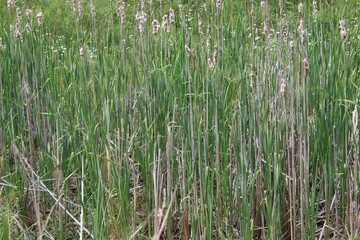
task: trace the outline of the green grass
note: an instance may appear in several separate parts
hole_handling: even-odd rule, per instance
[[[0,32],[3,48],[0,55],[0,239],[298,239],[355,239],[360,235],[359,178],[359,128],[357,111],[360,107],[359,4],[355,1],[318,1],[318,12],[314,13],[311,1],[304,1],[303,21],[307,32],[303,43],[299,30],[298,1],[272,1],[264,10],[259,1],[222,1],[220,9],[210,1],[182,1],[183,9],[179,7],[180,1],[147,1],[144,37],[140,35],[135,15],[141,9],[141,1],[125,1],[126,22],[121,26],[117,10],[119,2],[93,0],[96,11],[95,20],[91,15],[90,1],[83,1],[81,17],[73,11],[72,1],[18,1],[15,7],[8,8],[5,0],[0,3]],[[162,16],[171,8],[175,9],[176,23],[170,25],[170,33],[161,29],[155,37],[152,32],[152,19],[162,22]],[[18,40],[15,33],[10,31],[10,24],[16,25],[16,7],[20,8],[22,39]],[[340,38],[339,20],[346,20],[347,40]],[[38,11],[44,12],[44,25],[38,27],[36,16]],[[24,12],[28,8],[33,10],[33,18],[27,19]],[[24,30],[27,23],[32,27],[30,35]],[[271,36],[263,34],[265,22]],[[199,32],[201,18],[203,35]]]

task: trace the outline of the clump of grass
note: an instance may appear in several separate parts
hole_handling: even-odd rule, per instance
[[[327,1],[219,1],[189,2],[137,1],[37,1],[10,1],[0,3],[0,190],[0,239],[13,239],[21,237],[44,239],[325,239],[335,238],[354,239],[359,235],[359,130],[358,115],[360,86],[357,54],[359,29],[356,24],[356,2]]]

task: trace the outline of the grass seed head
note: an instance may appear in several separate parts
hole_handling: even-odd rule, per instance
[[[81,17],[82,15],[82,4],[81,0],[78,0],[77,5],[78,7],[77,11],[78,9],[78,16]]]
[[[286,90],[286,85],[285,72],[283,71],[281,71],[279,75],[281,84],[280,87],[280,94],[283,96],[285,96]]]
[[[345,30],[341,30],[340,32],[342,40],[346,40],[347,36],[347,31]]]
[[[124,25],[126,20],[125,13],[125,9],[123,5],[124,4],[120,4],[119,8],[118,6],[118,11],[119,19],[121,24]]]
[[[15,0],[8,0],[7,3],[7,7],[10,8],[11,7],[15,7]]]
[[[93,21],[96,17],[96,12],[95,7],[92,1],[91,1],[90,5],[91,9],[91,13]]]
[[[158,20],[154,19],[152,22],[153,30],[153,34],[156,36],[157,35],[160,28],[160,24],[159,24]]]
[[[170,31],[168,21],[168,16],[166,13],[162,18],[162,27],[165,32],[169,32]]]
[[[315,0],[313,2],[313,9],[314,13],[318,13],[318,8],[317,1]]]
[[[282,82],[281,80],[280,93],[282,96],[285,96],[286,88],[286,83],[285,78]]]
[[[307,58],[304,58],[303,61],[303,65],[304,75],[306,78],[309,74],[309,63]]]
[[[221,0],[217,0],[216,2],[216,6],[219,11],[221,8]]]
[[[352,121],[355,133],[355,137],[359,136],[358,135],[359,130],[358,129],[358,112],[357,107],[356,105],[352,114]]]
[[[295,44],[293,40],[292,39],[289,43],[290,53],[290,58],[292,59],[294,55],[294,50]]]
[[[347,31],[345,25],[345,20],[341,20],[339,21],[340,27],[339,25],[340,30],[340,34],[342,39],[345,40],[346,40],[347,36]]]
[[[0,39],[0,51],[2,51],[3,50],[2,39],[1,37]]]
[[[295,45],[293,40],[289,42],[289,45],[290,49],[294,50],[294,47]]]
[[[25,27],[26,29],[26,31],[29,35],[31,32],[31,27],[29,23],[27,23]]]
[[[146,5],[144,0],[142,0],[141,5],[141,10],[144,14],[146,11]]]
[[[17,23],[15,27],[15,35],[18,40],[22,40],[22,33],[20,27],[21,26]]]
[[[217,65],[218,63],[218,47],[216,46],[214,46],[214,50],[213,61],[214,65]]]
[[[203,27],[203,25],[202,20],[200,15],[198,15],[198,26],[199,34],[202,35],[204,34]]]
[[[259,31],[259,30],[257,27],[255,30],[255,39],[253,40],[257,41],[260,40]]]
[[[261,1],[260,4],[261,7],[265,12],[266,8],[266,2],[265,1]]]
[[[80,50],[80,57],[83,58],[85,57],[85,52],[84,47],[81,47]]]
[[[42,12],[40,12],[42,11],[38,12],[36,17],[37,17],[39,27],[40,26],[44,25],[43,24],[44,17]]]
[[[30,20],[32,17],[33,13],[31,9],[26,9],[26,17]]]
[[[255,82],[255,78],[256,74],[252,71],[251,70],[250,77],[250,87],[253,88],[254,88]]]
[[[298,6],[298,11],[302,16],[303,12],[303,4],[300,2]]]
[[[214,64],[211,58],[208,58],[208,66],[210,70],[213,70],[214,68]]]
[[[250,16],[254,16],[255,15],[254,11],[254,7],[252,6],[250,13]]]
[[[12,33],[16,30],[15,29],[14,25],[10,24],[10,33]]]
[[[183,19],[184,19],[184,6],[181,4],[180,3],[178,7],[179,7],[180,18]]]
[[[175,13],[173,8],[170,8],[169,13],[169,18],[170,24],[175,24]]]
[[[145,25],[146,19],[146,15],[144,15],[144,12],[137,12],[136,17],[137,22],[139,31],[141,36],[143,37],[145,32]]]
[[[73,11],[76,15],[77,9],[77,0],[73,0],[72,3],[73,7]]]
[[[270,29],[268,27],[266,22],[264,22],[263,33],[269,40],[271,38]]]
[[[340,26],[339,27],[340,29],[344,29],[345,27],[345,20],[340,20],[339,22]]]
[[[18,8],[16,9],[17,17],[17,24],[21,25],[22,21],[21,12],[20,8]]]
[[[191,54],[192,50],[186,45],[185,46],[186,55],[187,57],[191,56]]]
[[[306,35],[306,31],[303,19],[300,19],[300,23],[298,29],[300,35],[301,43],[304,44]]]
[[[210,58],[211,52],[210,48],[211,46],[210,41],[210,37],[209,34],[206,40],[206,45],[207,53],[207,57]]]

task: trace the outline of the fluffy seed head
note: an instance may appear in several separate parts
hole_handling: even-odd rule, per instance
[[[136,14],[136,18],[138,26],[139,31],[141,36],[143,37],[145,32],[145,24],[146,18],[144,14],[142,13],[144,12],[140,13],[139,12]]]
[[[285,96],[286,89],[286,85],[285,72],[283,71],[282,70],[279,76],[280,76],[280,83],[281,81],[280,90],[280,94],[283,96]]]
[[[77,9],[77,0],[73,0],[72,2],[73,6],[73,11],[76,15]]]
[[[21,12],[20,8],[18,8],[16,9],[17,17],[17,24],[19,24],[19,26],[22,22]]]
[[[252,7],[250,12],[250,16],[254,16],[255,15],[254,10],[254,8]]]
[[[253,88],[255,84],[255,76],[256,76],[254,72],[252,71],[250,74],[250,87]]]
[[[96,12],[95,7],[92,1],[91,1],[90,5],[91,9],[92,19],[94,20],[96,17]]]
[[[318,8],[317,1],[315,0],[313,2],[313,9],[314,13],[317,13],[318,12]]]
[[[304,75],[305,77],[309,75],[309,63],[307,58],[304,58],[303,61],[303,65]]]
[[[119,19],[121,24],[124,25],[126,20],[125,15],[125,9],[123,5],[122,4],[118,7],[118,11]]]
[[[255,39],[253,40],[257,41],[260,40],[259,31],[259,30],[257,27],[255,30]]]
[[[214,69],[214,65],[212,60],[210,59],[212,58],[208,58],[208,66],[210,70],[213,70]]]
[[[162,18],[162,27],[165,32],[170,32],[168,21],[168,16],[166,13]]]
[[[43,21],[44,17],[42,12],[38,12],[37,15],[38,25],[41,26],[43,25]]]
[[[32,17],[33,13],[31,9],[26,9],[26,17],[30,20]]]
[[[358,125],[358,112],[357,107],[356,105],[352,114],[352,121],[355,132],[353,133],[355,133],[355,137],[357,137],[359,132]]]
[[[154,19],[152,22],[153,30],[153,34],[156,36],[157,35],[160,28],[160,24],[159,24],[158,20]]]
[[[11,7],[15,7],[15,0],[8,0],[7,3],[7,7],[10,8]]]
[[[213,61],[214,65],[217,65],[218,63],[218,47],[216,46],[214,46],[214,50]]]
[[[206,47],[207,51],[207,55],[210,59],[211,52],[210,47],[211,46],[210,43],[210,36],[208,36],[206,40]]]
[[[169,18],[170,24],[175,24],[175,14],[174,9],[170,8],[169,13]]]
[[[303,4],[300,2],[298,6],[298,12],[301,14],[303,14]]]
[[[339,25],[340,30],[340,34],[342,39],[345,40],[346,40],[347,36],[347,31],[345,26],[345,22],[344,20],[340,20],[339,22],[340,26]]]
[[[26,27],[26,31],[29,35],[31,32],[31,27],[29,23],[27,23],[25,29]]]
[[[81,47],[80,50],[80,57],[83,58],[85,57],[85,52],[83,47]]]
[[[304,22],[303,19],[300,19],[299,27],[298,28],[299,33],[300,32],[305,30]]]
[[[347,36],[347,31],[345,30],[341,30],[340,32],[342,40],[346,40]]]
[[[304,44],[305,41],[306,31],[303,19],[300,19],[300,23],[298,29],[298,30],[300,34],[301,43]]]
[[[264,11],[266,9],[266,5],[265,1],[261,1],[260,4],[262,9],[263,7]]]
[[[268,35],[269,35],[270,31],[266,23],[264,22],[263,34]]]
[[[203,25],[202,20],[200,15],[198,15],[198,26],[199,32],[202,36],[204,34],[203,27]]]
[[[187,55],[188,57],[192,55],[191,54],[192,50],[186,45],[185,46],[186,57]]]
[[[284,81],[281,82],[280,91],[280,93],[283,97],[285,95],[286,89],[286,82],[284,78]]]
[[[82,0],[78,0],[77,4],[78,6],[78,16],[80,17],[82,14]]]
[[[144,14],[146,10],[146,5],[144,0],[142,0],[141,5],[141,10]]]
[[[15,35],[18,40],[22,40],[22,35],[20,27],[21,26],[17,23],[15,27]]]
[[[294,45],[295,47],[294,41],[290,41],[289,43],[289,47],[292,49],[294,49]]]
[[[290,58],[292,59],[294,55],[294,49],[295,45],[293,40],[289,42],[290,54]]]
[[[341,20],[339,21],[340,27],[338,28],[342,29],[345,28],[345,20]]]
[[[221,7],[221,0],[217,0],[216,2],[216,6],[218,9],[219,11]]]
[[[180,18],[183,19],[184,15],[184,8],[182,4],[179,4],[178,8],[179,7]]]

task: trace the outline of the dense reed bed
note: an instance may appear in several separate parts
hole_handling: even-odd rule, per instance
[[[255,0],[233,1],[161,1],[113,1],[109,0],[71,1],[10,1],[0,1],[0,239],[280,239],[356,239],[360,235],[359,176],[359,137],[358,110],[360,106],[359,3],[354,0],[324,1],[259,1]]]

